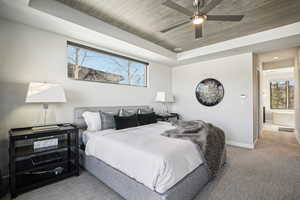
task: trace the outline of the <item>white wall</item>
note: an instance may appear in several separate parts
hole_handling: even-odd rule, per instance
[[[260,123],[260,105],[260,76],[259,61],[258,56],[257,54],[253,54],[252,59],[253,59],[252,68],[253,72],[252,76],[253,96],[253,106],[252,104],[253,110],[253,144],[255,145],[258,140],[260,131],[261,130]]]
[[[235,56],[222,58],[214,60],[208,61],[177,67],[172,70],[172,89],[176,99],[176,102],[173,106],[173,111],[180,113],[185,119],[189,120],[200,119],[215,124],[224,130],[226,134],[226,139],[229,143],[249,147],[253,147],[253,134],[254,130],[253,115],[253,57],[252,53],[248,53]],[[207,107],[200,104],[195,97],[195,89],[197,84],[202,80],[207,78],[214,78],[218,80],[223,84],[225,91],[225,95],[223,101],[214,107]],[[245,99],[241,98],[241,95],[246,95]]]
[[[300,48],[298,47],[296,51],[297,53],[295,57],[295,66],[294,70],[295,74],[295,110],[295,133],[298,143],[300,144],[300,108],[300,72]]]
[[[107,84],[71,80],[67,78],[67,59],[66,42],[69,40],[92,46],[79,41],[52,33],[43,31],[23,25],[4,20],[0,20],[0,97],[0,111],[1,115],[0,120],[0,168],[6,168],[8,155],[7,150],[8,129],[15,127],[29,126],[35,124],[40,115],[41,109],[41,105],[30,105],[24,103],[29,81],[43,81],[62,84],[66,91],[67,99],[68,103],[50,107],[50,121],[54,121],[55,113],[57,122],[73,122],[73,108],[79,106],[107,106],[130,105],[152,105],[156,91],[171,91],[171,68],[155,63],[150,63],[149,68],[149,88],[142,88],[130,86]]]

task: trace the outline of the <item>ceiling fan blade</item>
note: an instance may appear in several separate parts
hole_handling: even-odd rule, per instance
[[[161,33],[165,33],[179,27],[188,23],[190,23],[190,19],[189,21],[186,21],[175,25],[160,31]]]
[[[203,35],[203,33],[202,26],[203,28],[202,24],[196,24],[195,26],[194,24],[195,30],[195,39],[200,39]]]
[[[201,13],[206,14],[213,9],[224,0],[211,0],[207,5],[203,5],[205,6],[201,9],[200,10]]]
[[[241,21],[244,16],[245,15],[207,15],[207,20],[212,21]]]
[[[166,0],[166,1],[162,3],[164,5],[181,13],[190,17],[193,16],[194,13],[191,11],[177,4],[170,0]]]

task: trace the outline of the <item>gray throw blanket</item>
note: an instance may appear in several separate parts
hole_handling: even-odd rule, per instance
[[[197,147],[208,170],[209,175],[211,178],[215,177],[225,161],[226,157],[225,140],[225,135],[223,131],[219,128],[212,125],[199,120],[193,121],[185,121],[179,120],[173,123],[176,128],[165,132],[161,135],[168,137],[191,140]]]

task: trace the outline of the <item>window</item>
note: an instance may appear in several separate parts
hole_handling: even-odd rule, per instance
[[[292,109],[296,108],[294,106],[294,96],[295,82],[293,81],[288,81],[288,91],[287,89],[288,93],[288,109]]]
[[[110,83],[127,85],[145,87],[147,86],[147,69],[148,63],[130,58],[123,56],[88,47],[78,44],[72,42],[68,42],[67,46],[68,60],[68,77],[77,80],[94,81],[106,83]]]
[[[294,81],[290,80],[286,81],[287,80],[280,80],[276,81],[271,81],[270,84],[270,99],[271,109],[294,109]]]

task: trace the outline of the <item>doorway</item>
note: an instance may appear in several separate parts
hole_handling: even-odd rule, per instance
[[[295,65],[295,58],[297,50],[295,47],[290,49],[285,49],[257,54],[259,66],[259,113],[260,120],[259,121],[260,126],[259,134],[259,138],[263,138],[274,139],[272,141],[292,143],[297,143],[295,132],[295,71],[294,73]]]

